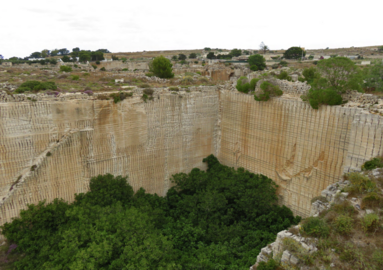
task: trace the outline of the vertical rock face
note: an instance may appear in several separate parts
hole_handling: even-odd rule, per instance
[[[281,202],[292,209],[294,213],[304,217],[310,215],[311,199],[316,196],[329,185],[336,182],[343,173],[358,167],[366,160],[382,152],[382,132],[383,122],[381,117],[373,115],[359,115],[359,110],[339,107],[322,106],[319,110],[314,110],[306,103],[294,100],[274,99],[268,102],[254,102],[253,97],[237,93],[223,91],[220,97],[221,126],[221,147],[218,157],[223,164],[235,167],[243,167],[253,172],[263,174],[271,178],[280,186],[279,193]]]
[[[136,189],[143,187],[149,192],[164,195],[170,186],[169,178],[175,173],[188,172],[195,167],[206,168],[201,159],[216,151],[215,139],[218,104],[218,93],[214,90],[194,93],[184,97],[169,94],[144,104],[139,96],[114,105],[113,101],[87,100],[23,102],[0,103],[1,122],[0,129],[0,224],[10,220],[29,204],[45,199],[49,202],[58,197],[70,201],[74,199],[74,194],[87,191],[89,178],[100,174],[128,175],[130,184]]]
[[[216,155],[223,164],[235,167],[243,167],[253,172],[263,174],[276,181],[281,202],[291,208],[295,213],[304,217],[310,214],[311,200],[329,185],[335,183],[343,173],[359,167],[368,159],[382,153],[382,116],[361,114],[361,109],[324,106],[315,111],[307,104],[297,100],[278,98],[265,102],[255,102],[252,96],[225,90],[219,91],[214,87],[206,87],[192,93],[156,95],[155,100],[144,103],[138,95],[117,104],[106,100],[77,99],[62,101],[58,99],[0,103],[0,224],[9,221],[29,204],[45,199],[49,202],[58,197],[70,201],[74,199],[74,193],[87,192],[89,179],[100,174],[127,175],[134,190],[143,187],[149,192],[164,195],[171,185],[169,180],[174,173],[189,172],[193,167],[206,168],[201,159],[211,154]]]

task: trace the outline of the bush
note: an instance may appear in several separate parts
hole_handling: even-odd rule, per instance
[[[31,91],[32,90],[28,87],[20,87],[16,89],[15,92],[16,93],[18,94]]]
[[[247,77],[241,76],[243,77],[240,77],[237,81],[236,89],[240,92],[244,93],[248,93],[250,89],[250,84]]]
[[[309,101],[310,104],[313,109],[319,109],[320,104],[321,105],[331,105],[329,106],[339,105],[343,103],[343,101],[341,95],[336,91],[329,88],[325,89],[321,89],[313,90],[315,89],[310,89],[307,95],[302,95],[301,98],[304,101]]]
[[[383,198],[380,196],[375,192],[371,192],[364,196],[362,200],[361,207],[363,209],[368,208],[372,208],[381,207],[383,204]]]
[[[315,197],[311,199],[311,203],[313,203],[319,200],[320,201],[324,203],[328,203],[327,199],[325,197],[321,196],[316,196],[318,197]]]
[[[95,61],[96,65],[100,65],[100,61],[96,61],[96,63]]]
[[[257,101],[266,101],[270,99],[270,97],[280,96],[284,93],[282,92],[284,91],[280,90],[279,86],[274,85],[269,82],[265,81],[260,85],[261,90],[263,90],[264,91],[257,96],[255,93],[254,98]]]
[[[370,180],[368,176],[363,175],[357,172],[353,172],[346,175],[348,176],[348,180],[351,182],[351,186],[347,187],[347,191],[351,193],[357,193],[374,192],[376,189],[376,184]]]
[[[350,217],[346,215],[341,215],[337,217],[334,222],[334,226],[336,231],[341,234],[348,234],[352,231],[353,225],[353,219]]]
[[[372,231],[376,231],[379,227],[379,217],[377,214],[371,213],[373,214],[368,214],[363,217],[362,224],[363,228],[365,232]]]
[[[302,56],[304,57],[306,53],[302,48],[298,47],[290,47],[289,49],[285,51],[284,56],[284,58],[289,59],[297,59],[302,57]]]
[[[317,217],[309,217],[302,222],[302,226],[301,227],[304,232],[310,236],[319,237],[325,238],[329,236],[330,230],[329,226],[327,225],[325,221]]]
[[[93,70],[97,69],[97,66],[92,64],[92,67],[95,69]]]
[[[257,270],[276,270],[278,267],[278,263],[272,258],[271,258],[266,262],[268,263],[261,261],[257,267]]]
[[[105,67],[101,67],[103,68],[100,68],[100,71],[106,71]]]
[[[305,68],[302,73],[302,74],[307,82],[309,84],[313,83],[314,80],[319,78],[320,76],[320,75],[315,67],[311,67],[309,68]]]
[[[114,103],[118,103],[118,102],[122,101],[128,97],[132,97],[133,95],[133,93],[131,92],[120,92],[118,93],[113,93],[109,95],[109,96],[113,98],[114,102]]]
[[[144,76],[151,77],[155,76],[154,73],[150,72],[149,72],[144,74],[146,75]]]
[[[376,263],[379,268],[380,266],[380,269],[383,269],[383,250],[375,250],[372,256],[372,260]],[[383,47],[382,48],[383,50]]]
[[[162,56],[158,56],[160,57],[156,57],[153,61],[150,62],[149,67],[150,71],[158,77],[161,78],[172,78],[174,77],[174,73],[172,71],[172,65],[169,59],[166,58]]]
[[[283,67],[287,67],[288,66],[288,62],[283,60],[278,63]]]
[[[286,80],[290,81],[292,80],[291,75],[290,77],[286,71],[283,71],[276,77],[281,80]]]
[[[79,80],[79,76],[77,75],[72,75],[72,80]]]
[[[145,83],[141,84],[138,86],[141,88],[150,88],[151,86],[149,84]]]
[[[128,68],[124,68],[124,69],[121,70],[123,71],[128,71]]]
[[[256,65],[251,65],[250,68],[250,70],[255,71],[259,70],[258,69],[258,66]]]
[[[383,159],[381,157],[377,157],[365,162],[362,166],[362,170],[372,170],[378,168],[383,168]]]
[[[169,90],[172,91],[179,91],[179,88],[177,87],[169,87]]]
[[[60,67],[60,71],[63,72],[71,72],[72,70],[72,68],[68,66],[63,65],[61,66]]]
[[[255,55],[252,55],[247,59],[251,69],[254,66],[258,67],[255,70],[264,70],[266,66],[266,61],[264,57],[262,55],[258,54],[253,54]],[[252,69],[253,70],[255,69]]]

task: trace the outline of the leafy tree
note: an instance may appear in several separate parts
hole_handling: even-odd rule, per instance
[[[266,61],[264,57],[262,55],[258,54],[256,54],[249,56],[248,61],[248,62],[250,66],[251,70],[263,70],[266,66]]]
[[[233,57],[237,57],[241,55],[242,54],[242,50],[238,49],[234,49],[230,51],[230,55]]]
[[[251,53],[247,50],[244,50],[243,53],[245,55],[249,55]]]
[[[206,57],[208,58],[206,59],[215,59],[216,57],[214,53],[215,52],[209,52]]]
[[[133,196],[133,191],[126,178],[108,175],[91,178],[90,192],[76,195],[75,202],[70,204],[62,200],[56,199],[48,204],[41,202],[36,205],[29,205],[27,210],[21,210],[20,217],[2,226],[2,232],[10,242],[18,245],[15,251],[23,254],[14,265],[16,269],[246,269],[254,263],[254,254],[258,254],[261,248],[274,240],[278,232],[298,222],[300,218],[294,216],[286,206],[279,207],[275,183],[265,176],[253,174],[241,168],[236,170],[220,164],[216,157],[211,155],[203,160],[208,166],[207,172],[196,168],[188,174],[183,173],[175,174],[171,180],[174,185],[170,188],[165,197],[149,194],[141,188]]]
[[[266,54],[266,53],[269,49],[270,48],[266,45],[265,45],[263,41],[262,41],[260,45],[259,46],[260,50],[263,51],[264,54]]]
[[[43,51],[42,49],[41,55],[44,59],[45,58],[49,56],[49,50],[45,49]]]
[[[50,64],[55,65],[57,64],[57,60],[54,58],[50,58],[49,61]]]
[[[284,56],[284,58],[289,59],[297,59],[305,56],[306,54],[306,53],[302,48],[298,47],[290,47],[289,49],[285,51]]]
[[[260,80],[255,78],[254,78],[249,82],[248,78],[243,76],[237,80],[237,82],[236,89],[240,92],[247,93],[250,91],[254,91],[257,83]]]
[[[64,56],[60,59],[64,62],[71,62],[71,60],[69,56],[66,55]]]
[[[207,47],[205,47],[204,50],[207,51],[211,51],[211,48]]]
[[[175,54],[173,57],[172,55],[172,60],[177,61],[178,59],[178,58]]]
[[[186,58],[186,55],[182,54],[179,54],[178,59],[179,60],[186,60],[187,56]]]
[[[59,49],[58,52],[60,55],[67,55],[71,52],[65,48],[61,48],[63,49]]]
[[[149,66],[150,72],[151,72],[156,76],[160,78],[172,78],[174,77],[174,73],[172,71],[172,65],[169,59],[166,58],[162,56],[159,56],[150,62]]]
[[[73,69],[69,66],[62,65],[61,67],[60,65],[60,71],[63,72],[71,72],[72,70]]]
[[[78,47],[76,47],[72,49],[72,52],[80,52],[80,48]]]
[[[91,60],[91,52],[82,50],[82,51],[79,52],[79,62],[84,62],[84,63]]]
[[[189,55],[189,59],[193,59],[197,58],[197,57],[196,53],[192,53]]]
[[[307,95],[307,96],[300,97],[305,101],[308,101],[313,109],[318,109],[320,105],[328,105],[332,106],[337,105],[341,105],[343,101],[341,96],[336,90],[329,88],[325,88],[327,89],[310,89]]]
[[[57,50],[59,49],[55,49],[51,51],[51,56],[57,56],[59,51]]]
[[[316,80],[320,78],[320,74],[315,67],[311,67],[309,68],[305,68],[302,73],[302,74],[305,78],[308,84],[311,84]]]
[[[330,88],[339,92],[343,92],[347,90],[353,90],[362,91],[362,87],[363,79],[360,69],[356,66],[354,62],[348,58],[344,57],[338,57],[334,58],[330,58],[325,60],[318,61],[317,68],[323,77],[321,80],[314,80],[313,87],[317,89],[321,89]]]
[[[34,52],[29,56],[32,58],[41,58],[42,57],[41,52]]]
[[[109,53],[111,52],[107,49],[98,49],[97,52],[108,53]]]
[[[371,66],[367,69],[365,70],[367,71],[364,79],[365,83],[364,85],[368,90],[383,92],[383,63],[381,62]]]

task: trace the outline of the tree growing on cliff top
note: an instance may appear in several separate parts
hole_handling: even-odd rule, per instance
[[[250,69],[254,71],[259,70],[263,70],[266,66],[266,61],[264,57],[262,55],[258,54],[254,54],[254,55],[249,56],[248,61],[250,68]]]
[[[149,65],[150,72],[151,72],[156,76],[160,78],[172,78],[174,77],[174,73],[172,71],[172,65],[169,59],[166,58],[161,55],[162,56],[157,57],[150,62]]]
[[[305,56],[306,54],[306,53],[302,48],[298,47],[290,47],[289,49],[285,51],[284,56],[284,58],[289,59],[297,59]]]

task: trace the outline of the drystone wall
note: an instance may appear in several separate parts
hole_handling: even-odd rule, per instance
[[[29,101],[18,102],[12,101],[0,103],[0,225],[19,215],[20,209],[25,209],[27,205],[45,199],[49,202],[58,197],[71,202],[74,198],[74,193],[87,192],[89,179],[100,174],[128,175],[130,184],[136,189],[143,187],[149,192],[164,195],[171,185],[169,179],[174,173],[189,172],[193,167],[206,168],[201,159],[217,151],[216,139],[217,129],[218,94],[214,87],[208,87],[192,93],[155,95],[155,99],[144,103],[138,94],[117,104],[107,100],[78,99],[63,101],[51,99],[33,102]]]
[[[49,202],[58,196],[69,201],[74,200],[74,194],[87,191],[89,178],[101,174],[128,175],[130,184],[136,189],[143,187],[149,192],[164,195],[171,185],[170,176],[179,172],[189,172],[193,167],[206,168],[201,159],[211,154],[216,155],[223,164],[234,167],[243,167],[253,172],[263,174],[274,180],[280,187],[278,191],[281,202],[292,209],[294,213],[305,217],[310,214],[312,198],[321,194],[322,190],[336,182],[343,173],[358,169],[366,160],[383,153],[383,118],[376,114],[367,114],[360,108],[322,106],[319,110],[313,110],[308,104],[296,99],[274,98],[267,102],[256,102],[252,96],[228,90],[229,86],[221,87],[198,87],[191,90],[172,93],[165,89],[157,89],[154,94],[154,100],[144,103],[141,98],[142,94],[139,89],[134,90],[134,96],[117,104],[82,94],[53,97],[38,95],[30,100],[22,95],[7,96],[4,91],[0,97],[0,224],[10,220],[29,204],[45,199]]]

